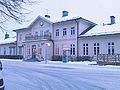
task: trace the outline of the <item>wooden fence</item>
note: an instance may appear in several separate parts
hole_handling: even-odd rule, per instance
[[[120,54],[108,55],[110,54],[99,54],[97,57],[97,64],[102,65],[120,65]]]

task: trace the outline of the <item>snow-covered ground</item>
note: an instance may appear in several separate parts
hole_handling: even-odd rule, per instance
[[[5,90],[120,90],[120,66],[104,66],[92,65],[90,64],[95,64],[95,62],[71,62],[67,63],[57,62],[48,62],[48,64],[44,64],[44,62],[24,62],[16,60],[11,60],[13,61],[7,60],[2,60],[3,66],[3,72],[2,72],[5,84]]]

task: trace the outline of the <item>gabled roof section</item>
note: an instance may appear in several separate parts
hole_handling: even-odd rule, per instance
[[[120,23],[115,23],[117,24],[108,25],[102,26],[104,25],[97,25],[93,28],[87,32],[83,35],[81,35],[81,37],[90,36],[94,36],[107,35],[116,34],[120,33]]]
[[[17,31],[26,30],[32,27],[33,24],[40,19],[41,19],[49,23],[53,24],[53,22],[48,19],[41,16],[39,16],[33,21],[31,21],[33,22],[29,25],[27,27],[14,30],[12,30],[16,32]]]
[[[49,23],[53,24],[53,22],[49,20],[48,19],[41,16],[39,16],[27,27],[30,28],[37,20],[41,19]]]
[[[69,21],[70,21],[78,19],[81,19],[81,17],[75,17],[65,16],[67,17],[62,17],[57,19],[51,20],[55,23],[53,24],[58,23]]]
[[[84,35],[86,33],[94,27],[96,26],[94,25],[92,25],[90,26],[79,35]]]
[[[33,21],[32,22],[32,23],[26,27],[24,28],[14,30],[12,30],[16,32],[17,31],[22,30],[26,30],[32,27],[32,26],[37,20],[41,19],[51,24],[62,23],[63,22],[75,20],[82,20],[86,22],[91,24],[92,25],[96,25],[96,23],[90,21],[79,16],[77,17],[69,17],[71,16],[62,17],[58,19],[47,18],[45,17],[39,16]]]

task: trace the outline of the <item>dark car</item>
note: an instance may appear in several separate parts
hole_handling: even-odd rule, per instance
[[[2,62],[0,60],[0,90],[4,90],[4,83],[2,75]]]

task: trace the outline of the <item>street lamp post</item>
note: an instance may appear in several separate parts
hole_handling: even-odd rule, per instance
[[[45,63],[46,65],[48,61],[47,58],[48,60],[47,55],[47,49],[50,45],[50,43],[45,43]]]

